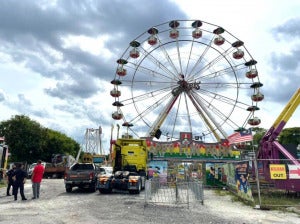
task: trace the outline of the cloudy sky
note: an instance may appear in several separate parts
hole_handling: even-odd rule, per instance
[[[248,1],[230,0],[224,1],[212,0],[208,1],[196,0],[129,0],[125,1],[113,0],[60,0],[8,0],[0,2],[0,96],[1,108],[0,117],[1,121],[9,119],[13,116],[23,114],[45,126],[64,133],[82,143],[86,128],[97,128],[101,126],[103,130],[103,148],[108,151],[111,128],[111,124],[115,124],[110,115],[114,109],[109,93],[111,86],[110,82],[114,78],[116,67],[116,61],[128,47],[128,43],[134,38],[152,26],[176,19],[198,19],[224,27],[244,42],[251,54],[258,62],[257,66],[261,81],[264,85],[262,89],[265,98],[260,107],[259,116],[262,120],[261,127],[266,128],[270,127],[295,91],[300,87],[300,1],[296,0],[283,1],[279,0],[256,0]],[[300,127],[300,114],[298,109],[285,127]]]

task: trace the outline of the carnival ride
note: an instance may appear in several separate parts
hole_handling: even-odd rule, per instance
[[[237,129],[260,124],[260,120],[254,113],[259,110],[258,103],[265,98],[260,89],[264,85],[260,82],[256,66],[257,62],[252,57],[246,48],[243,42],[222,27],[206,22],[198,20],[174,20],[151,27],[130,42],[129,46],[117,61],[116,73],[112,81],[113,87],[110,93],[114,100],[113,105],[116,109],[112,114],[113,120],[124,122],[121,124],[138,137],[144,137],[155,138],[161,141],[170,141],[178,139],[181,132],[193,133],[193,138],[197,138],[207,142],[220,142],[227,138],[227,134]]]
[[[286,149],[277,141],[277,138],[292,115],[299,105],[300,103],[300,87],[294,94],[291,98],[274,123],[270,128],[265,134],[262,139],[259,146],[259,151],[257,156],[258,160],[262,162],[263,166],[264,178],[268,181],[274,182],[275,187],[280,189],[289,190],[300,192],[300,161],[296,158]],[[270,175],[270,164],[285,164],[286,168],[290,169],[288,171],[287,179],[272,179]],[[296,174],[293,180],[292,178],[292,173]],[[294,168],[292,172],[292,167]]]
[[[102,147],[102,128],[101,126],[97,129],[91,128],[87,128],[85,134],[84,138],[84,142],[80,148],[80,149],[76,157],[76,161],[80,160],[85,163],[95,163],[101,165],[105,163],[106,163],[106,156]]]

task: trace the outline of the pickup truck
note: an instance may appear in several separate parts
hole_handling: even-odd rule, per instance
[[[77,163],[70,167],[70,169],[65,173],[64,180],[66,192],[72,192],[72,188],[74,187],[90,189],[89,190],[95,193],[96,189],[97,176],[100,172],[100,167],[92,163]]]

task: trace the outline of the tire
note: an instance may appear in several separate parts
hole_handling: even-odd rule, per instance
[[[142,186],[141,181],[140,179],[138,183],[139,184],[138,187],[138,189],[134,190],[129,190],[129,194],[140,194],[142,188],[141,184]]]
[[[90,191],[93,192],[97,191],[96,190],[96,184],[92,184],[90,187]]]
[[[145,189],[146,177],[143,177],[142,179],[142,183],[141,190],[144,190]]]
[[[142,184],[140,179],[138,189],[136,190],[136,194],[140,194],[140,193],[142,189]]]
[[[110,188],[108,189],[99,189],[99,193],[104,194],[108,194],[112,192],[112,189]]]
[[[66,189],[67,194],[68,193],[72,192],[72,186],[70,185],[66,185],[65,187]]]

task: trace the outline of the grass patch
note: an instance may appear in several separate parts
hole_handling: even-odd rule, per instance
[[[260,195],[261,201],[261,208],[264,209],[268,209],[286,211],[291,209],[288,208],[293,207],[298,208],[299,212],[300,210],[300,196],[298,195],[294,192],[287,192],[280,190],[271,190],[273,191],[267,190],[263,190]],[[259,200],[258,193],[256,192],[252,194],[257,204],[259,203]]]
[[[276,210],[286,212],[293,212],[299,214],[300,214],[300,196],[294,192],[287,193],[287,192],[280,190],[273,189],[271,190],[262,190],[261,195],[261,202],[260,209],[263,210]],[[257,205],[259,205],[259,200],[257,192],[253,192],[254,201],[254,205],[252,202],[245,200],[240,197],[234,192],[228,191],[230,190],[219,189],[215,189],[215,193],[220,196],[230,196],[232,201],[235,202],[240,202],[248,206],[254,207],[252,206]]]

